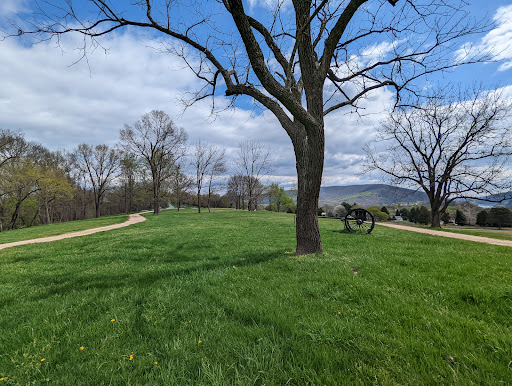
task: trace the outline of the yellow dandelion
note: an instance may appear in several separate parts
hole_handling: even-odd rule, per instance
[[[83,346],[81,346],[80,349],[82,351],[86,348]]]
[[[291,252],[286,251],[285,254],[290,254]]]
[[[46,361],[45,360],[45,358],[43,358],[39,361],[42,362]]]
[[[0,377],[0,381],[4,381],[4,380],[3,376],[1,379]]]
[[[156,365],[159,363],[156,361],[153,363]]]
[[[134,355],[132,353],[129,358],[130,361],[134,359]]]
[[[112,323],[116,321],[116,319],[111,319],[111,321]]]
[[[338,315],[341,315],[341,312],[338,312]]]
[[[200,340],[199,339],[198,344],[201,344],[202,342],[202,340]]]

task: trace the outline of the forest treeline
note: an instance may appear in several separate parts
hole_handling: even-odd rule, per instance
[[[186,131],[176,125],[165,112],[155,110],[142,116],[140,120],[120,130],[120,141],[115,146],[82,144],[71,150],[52,151],[38,143],[27,141],[22,132],[0,129],[0,231],[33,226],[151,209],[157,215],[161,208],[191,206],[202,208],[228,208],[256,210],[267,197],[268,210],[283,211],[295,211],[294,203],[277,184],[268,185],[264,179],[272,169],[271,153],[257,141],[249,140],[241,142],[233,159],[227,159],[225,149],[214,146],[202,139],[190,145]]]

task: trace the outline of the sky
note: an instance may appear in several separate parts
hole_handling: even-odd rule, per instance
[[[191,145],[200,138],[225,149],[232,156],[241,140],[256,139],[272,152],[275,165],[271,180],[289,188],[296,180],[295,162],[292,143],[271,113],[256,109],[246,100],[233,109],[211,116],[211,100],[206,100],[186,110],[180,100],[187,92],[201,87],[201,83],[184,65],[180,58],[154,49],[153,36],[135,29],[127,29],[107,36],[101,41],[102,46],[87,52],[87,59],[79,60],[82,54],[77,50],[81,37],[77,35],[64,35],[58,46],[55,41],[33,42],[18,38],[0,39],[0,128],[23,131],[26,139],[40,143],[52,150],[71,150],[81,143],[114,145],[119,141],[119,129],[138,120],[143,114],[152,110],[164,110],[180,126],[188,132]],[[385,182],[381,175],[373,174],[360,175],[364,159],[363,144],[373,137],[376,128],[386,116],[394,102],[392,90],[380,89],[371,94],[363,103],[365,115],[361,116],[347,109],[328,116],[325,122],[326,144],[323,186],[377,183]],[[494,28],[486,33],[471,37],[472,49],[493,47],[493,63],[479,64],[464,67],[442,77],[441,81],[469,84],[480,81],[488,88],[512,87],[512,0],[472,0],[468,9],[473,17],[486,17],[495,22]],[[0,31],[8,28],[7,20],[15,18],[17,13],[27,16],[34,12],[33,0],[0,0]],[[257,14],[263,15],[274,0],[250,0],[245,3]],[[217,107],[227,103],[227,98],[217,97]],[[121,6],[126,0],[112,0]],[[460,50],[467,48],[461,43]]]

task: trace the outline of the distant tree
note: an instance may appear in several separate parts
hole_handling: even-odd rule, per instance
[[[182,196],[194,185],[194,181],[182,171],[182,165],[178,163],[177,165],[176,163],[171,178],[171,187],[175,201],[177,210],[179,213],[181,206]]]
[[[340,205],[344,206],[347,211],[350,211],[353,205],[350,204],[346,202],[342,202],[342,204]]]
[[[319,207],[318,210],[318,216],[321,216],[324,212],[325,214],[325,209],[323,207]]]
[[[95,218],[100,217],[101,208],[106,191],[112,186],[120,166],[120,157],[118,151],[105,145],[100,145],[92,146],[85,144],[80,144],[71,154],[75,167],[80,170],[83,175],[87,177],[94,194],[95,214]]]
[[[417,222],[417,215],[418,209],[414,207],[410,209],[408,216],[410,222],[418,223]]]
[[[388,209],[384,206],[380,209],[380,211],[385,213],[389,215],[390,213]]]
[[[281,212],[282,208],[287,205],[293,204],[293,200],[286,193],[284,189],[277,184],[273,183],[267,188],[267,192],[266,194],[269,200],[270,204],[270,208],[272,211]]]
[[[450,221],[450,216],[448,212],[446,212],[441,216],[441,220],[446,224],[448,224]]]
[[[198,212],[199,214],[201,211],[201,193],[203,185],[209,169],[213,167],[218,156],[219,149],[211,145],[200,139],[194,146],[191,162],[193,168],[195,172],[195,177],[194,181],[195,185],[197,202]]]
[[[408,184],[421,187],[428,196],[432,214],[431,227],[439,227],[441,215],[454,200],[462,198],[482,199],[483,194],[489,196],[496,192],[509,191],[512,187],[512,180],[507,177],[507,161],[512,153],[512,136],[506,118],[510,115],[511,105],[500,91],[487,92],[478,88],[465,93],[443,89],[432,93],[427,100],[416,100],[407,104],[412,107],[395,110],[378,131],[377,141],[384,141],[389,144],[385,152],[377,153],[376,148],[369,145],[365,147],[368,158],[368,170],[378,170],[388,175],[393,184]]]
[[[335,217],[338,218],[342,218],[346,216],[348,212],[346,208],[342,205],[338,205],[334,207],[333,212]]]
[[[421,206],[418,210],[416,214],[416,219],[417,223],[418,223],[426,225],[430,222],[431,218],[431,214],[429,210],[425,206]]]
[[[467,221],[466,217],[462,211],[458,209],[456,210],[455,223],[458,225],[466,225]]]
[[[264,176],[270,174],[272,170],[272,161],[270,149],[264,147],[259,141],[253,140],[245,140],[240,142],[235,162],[238,168],[238,173],[244,176],[246,180],[246,190],[248,202],[248,211],[256,210],[256,198],[264,192],[260,189],[262,188],[261,180]]]
[[[375,218],[376,221],[385,221],[389,220],[389,214],[381,211],[380,208],[381,207],[375,206],[372,206],[367,208],[367,210],[373,214]]]
[[[407,208],[404,208],[400,209],[400,214],[402,218],[407,220],[409,217],[409,210]]]
[[[235,209],[245,209],[246,187],[246,180],[244,176],[240,174],[236,174],[238,175],[233,175],[229,177],[228,182],[228,190],[227,194],[230,199],[233,203]]]
[[[122,187],[124,195],[124,211],[129,214],[133,208],[133,199],[135,191],[136,175],[138,171],[140,166],[137,157],[133,153],[123,152],[120,159],[120,168],[121,172],[120,176],[122,183]]]
[[[9,162],[14,160],[22,155],[27,149],[27,144],[23,137],[20,133],[17,133],[7,130],[0,129],[0,168]]]
[[[207,206],[210,213],[211,210],[211,201],[213,192],[216,185],[216,180],[220,177],[227,172],[226,160],[225,149],[216,149],[214,158],[213,162],[210,166],[208,172],[208,195]]]
[[[478,225],[484,227],[488,225],[488,213],[486,210],[482,210],[477,214],[476,221],[476,225]]]
[[[165,112],[158,110],[153,110],[143,115],[141,119],[130,126],[125,124],[124,129],[120,129],[120,137],[122,145],[124,149],[142,158],[151,174],[153,193],[153,207],[155,215],[160,215],[161,186],[172,174],[174,164],[185,155],[187,135],[183,128],[178,127]]]
[[[508,227],[512,226],[512,211],[506,208],[502,207],[497,207],[495,208],[490,208],[488,216],[488,221],[491,226],[495,226],[500,229],[503,227]]]

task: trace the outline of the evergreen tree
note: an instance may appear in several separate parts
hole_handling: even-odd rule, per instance
[[[417,212],[416,217],[416,221],[421,224],[423,224],[425,225],[429,223],[431,215],[429,210],[425,206],[421,206]]]
[[[488,221],[491,226],[496,226],[500,229],[503,227],[507,227],[512,226],[512,211],[506,208],[502,207],[497,207],[499,208],[494,208],[490,209],[488,217]]]
[[[446,212],[444,213],[443,214],[441,218],[442,221],[446,224],[450,222],[450,215]]]
[[[467,221],[466,217],[463,212],[457,209],[456,212],[455,223],[458,225],[466,225]]]
[[[478,213],[476,219],[476,224],[484,227],[488,225],[488,212],[484,210]]]

